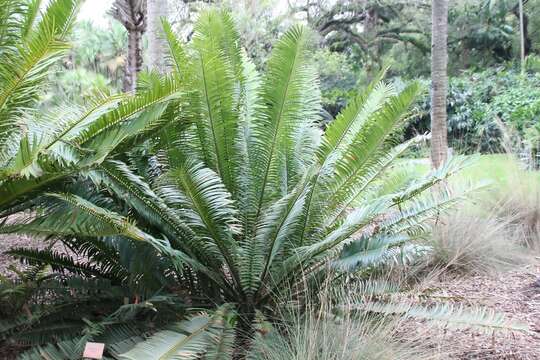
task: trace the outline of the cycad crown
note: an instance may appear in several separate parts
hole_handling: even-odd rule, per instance
[[[56,232],[60,234],[105,236],[118,235],[150,243],[169,258],[182,279],[188,273],[199,280],[194,285],[218,287],[221,299],[252,308],[261,306],[286,283],[294,283],[317,272],[325,259],[336,255],[343,245],[357,239],[368,242],[365,230],[375,228],[378,241],[386,247],[399,246],[411,234],[423,229],[425,221],[439,208],[453,202],[447,198],[412,200],[457,169],[455,162],[440,169],[429,177],[405,186],[393,194],[383,192],[389,187],[384,175],[394,162],[416,139],[394,147],[392,135],[405,117],[420,87],[415,82],[400,91],[377,79],[344,110],[322,134],[318,124],[320,107],[317,77],[309,61],[309,33],[302,25],[291,28],[275,46],[264,77],[260,77],[240,46],[239,36],[228,13],[212,11],[200,15],[192,43],[186,48],[174,36],[169,25],[164,24],[171,53],[172,78],[161,80],[151,73],[140,86],[152,89],[172,83],[184,90],[160,112],[161,130],[145,141],[145,152],[152,154],[146,170],[136,171],[132,155],[99,163],[88,175],[95,183],[106,188],[122,203],[128,205],[135,221],[116,213],[117,209],[105,209],[75,194],[46,194],[53,204],[62,203],[63,216],[57,205],[52,207],[56,220],[39,219],[25,226],[35,232]],[[93,123],[75,138],[84,141],[103,130]],[[77,218],[69,217],[71,210],[89,215]],[[97,121],[105,123],[116,116],[114,112]],[[153,101],[140,97],[140,104]]]

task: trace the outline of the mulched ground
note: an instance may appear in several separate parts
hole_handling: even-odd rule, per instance
[[[430,299],[436,298],[440,301],[449,302],[471,306],[479,305],[503,314],[510,320],[528,325],[529,333],[494,333],[488,334],[472,330],[435,329],[431,326],[416,321],[411,328],[420,336],[432,341],[437,345],[437,352],[444,354],[443,358],[456,359],[505,359],[536,360],[540,359],[540,287],[534,284],[540,278],[540,260],[536,264],[526,266],[517,270],[494,276],[474,276],[442,280],[431,285]]]
[[[14,261],[12,257],[5,254],[5,250],[6,251],[13,248],[23,247],[34,248],[44,248],[45,246],[42,241],[25,236],[4,235],[0,235],[0,274],[10,277],[10,278],[14,276],[13,272],[9,271],[8,268],[11,265],[15,265],[18,269],[22,268],[18,261]]]

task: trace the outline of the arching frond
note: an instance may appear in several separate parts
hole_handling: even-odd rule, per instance
[[[258,199],[256,210],[259,215],[266,201],[281,197],[289,191],[299,179],[297,174],[291,168],[297,136],[306,126],[312,126],[319,113],[320,103],[317,77],[311,67],[307,64],[308,32],[304,27],[296,26],[289,30],[281,39],[275,47],[267,67],[267,75],[264,81],[261,100],[264,106],[254,122],[251,133],[252,169],[256,181],[255,186]]]
[[[386,102],[390,96],[394,95],[396,91],[393,86],[381,82],[385,70],[377,76],[365,90],[350,102],[340,114],[330,123],[323,136],[321,145],[318,151],[319,162],[322,163],[327,160],[331,153],[339,149],[343,149],[351,143],[367,120],[375,113],[380,110],[381,106]]]
[[[24,119],[28,110],[32,108],[36,101],[37,97],[46,77],[49,66],[59,59],[70,48],[64,41],[68,31],[74,19],[78,6],[78,0],[54,0],[48,6],[35,27],[23,37],[17,39],[23,43],[17,44],[17,51],[6,54],[0,58],[0,154],[4,151],[4,140],[13,133],[22,130],[20,119]],[[33,16],[29,12],[27,16]],[[10,16],[17,16],[15,13]]]
[[[138,344],[132,349],[126,353],[120,355],[118,358],[122,360],[155,359],[197,359],[203,356],[213,359],[217,359],[225,354],[229,351],[225,337],[230,336],[224,329],[228,325],[223,318],[229,314],[225,307],[215,312],[213,316],[202,314],[176,324],[172,326],[167,330],[161,331],[153,335],[145,341]],[[224,347],[223,352],[215,351],[221,347]]]
[[[239,170],[241,166],[239,148],[236,143],[240,130],[240,120],[238,110],[240,100],[237,93],[243,73],[241,55],[239,44],[239,36],[234,27],[232,19],[227,12],[206,12],[201,15],[195,27],[193,46],[196,53],[193,70],[196,75],[195,83],[200,93],[200,112],[202,116],[197,120],[198,136],[206,165],[218,173],[228,190],[235,195],[238,191],[238,180]]]
[[[115,235],[122,235],[135,240],[143,241],[146,235],[140,230],[129,220],[115,213],[94,204],[76,195],[70,194],[50,193],[45,196],[50,205],[47,212],[28,222],[19,223],[4,226],[0,229],[4,233],[8,232],[13,233],[23,233],[47,235],[53,234],[58,235],[106,236]]]
[[[343,271],[351,271],[361,267],[370,267],[385,263],[392,254],[388,251],[391,247],[404,245],[403,244],[411,240],[407,235],[391,235],[381,234],[372,236],[363,236],[359,239],[345,246],[338,259],[333,262],[334,266]]]
[[[358,306],[361,310],[375,313],[390,314],[398,314],[408,317],[425,320],[447,326],[460,329],[467,328],[471,328],[488,333],[496,331],[519,332],[528,332],[527,326],[508,319],[502,314],[486,308],[468,308],[458,305],[441,304],[433,306],[422,306],[404,302],[368,302],[363,305]]]

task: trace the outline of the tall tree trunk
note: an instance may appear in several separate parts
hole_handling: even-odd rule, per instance
[[[447,158],[448,151],[447,134],[447,119],[446,102],[448,82],[447,73],[448,58],[447,51],[448,25],[448,0],[432,0],[432,46],[431,75],[432,79],[431,98],[431,156],[432,166],[435,168],[439,167]]]
[[[523,14],[524,16],[523,7],[523,0],[518,0],[519,14],[520,36],[520,50],[521,70],[521,74],[524,75],[525,73],[525,47],[524,26],[524,19]]]
[[[134,91],[136,86],[137,79],[137,75],[142,69],[143,62],[142,49],[141,45],[142,43],[142,31],[132,30],[128,32],[128,44],[127,59],[125,67],[125,71],[123,83],[123,88],[124,92]]]
[[[123,89],[126,93],[135,90],[137,78],[137,74],[141,71],[143,62],[142,51],[142,36],[146,29],[146,20],[147,16],[146,5],[146,0],[115,0],[110,12],[113,17],[121,23],[126,29],[128,33],[128,48],[126,61],[124,69]]]
[[[518,0],[518,4],[513,7],[512,11],[518,20],[520,29],[520,37],[521,49],[520,53],[522,53],[525,57],[529,55],[532,49],[532,41],[528,29],[529,19],[524,9],[524,5],[529,1],[525,0]]]
[[[167,0],[147,0],[147,15],[148,33],[147,31],[148,40],[149,68],[157,71],[160,73],[165,73],[165,62],[164,60],[166,48],[162,24],[162,19],[167,17],[168,4]]]

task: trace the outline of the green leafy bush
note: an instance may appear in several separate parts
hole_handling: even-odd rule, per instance
[[[458,151],[466,153],[483,152],[502,152],[504,148],[504,131],[498,123],[499,120],[527,142],[531,148],[537,149],[538,125],[540,121],[540,75],[532,73],[523,78],[520,74],[511,69],[497,68],[479,72],[466,72],[462,76],[450,78],[448,104],[448,120],[449,144]],[[421,107],[424,111],[422,115],[411,127],[420,132],[429,129],[429,95],[421,101]]]

